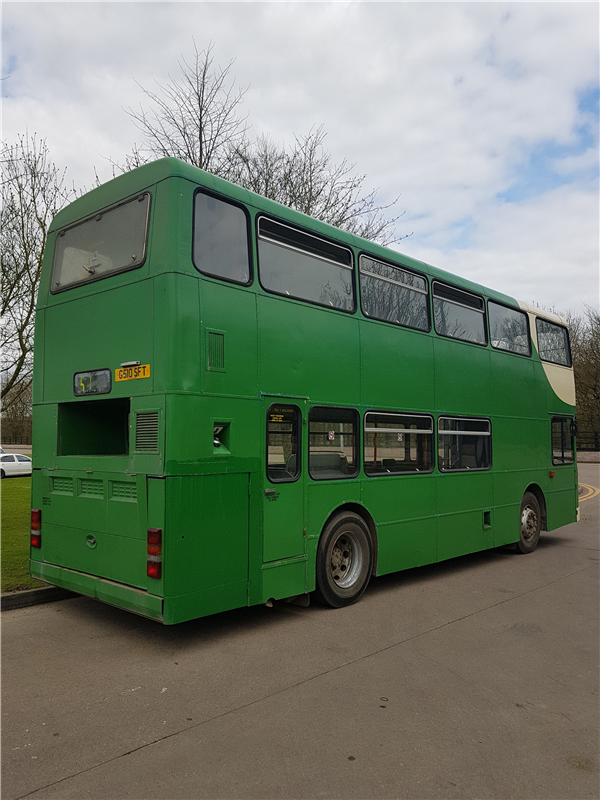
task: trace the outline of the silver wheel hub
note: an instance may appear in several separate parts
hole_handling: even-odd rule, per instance
[[[521,519],[521,530],[524,541],[530,541],[535,537],[538,527],[538,519],[536,513],[531,507],[528,506],[523,509]]]
[[[361,572],[362,564],[362,550],[356,538],[353,534],[347,532],[340,535],[335,542],[332,548],[330,560],[331,577],[336,584],[344,589],[353,586]]]

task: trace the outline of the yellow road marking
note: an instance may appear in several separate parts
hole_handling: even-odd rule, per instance
[[[579,502],[587,500],[597,496],[600,492],[600,489],[590,485],[580,483],[579,486],[587,490],[587,492],[579,497]]]

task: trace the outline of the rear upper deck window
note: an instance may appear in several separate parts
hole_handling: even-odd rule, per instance
[[[195,195],[193,260],[194,264],[202,273],[240,284],[249,284],[251,277],[249,251],[249,232],[247,215],[241,207],[212,196],[203,192],[199,192]]]
[[[78,224],[60,231],[57,237],[51,287],[53,293],[91,282],[141,265],[145,259],[150,201],[150,193],[144,193],[126,202],[100,212]]]
[[[261,217],[258,226],[259,271],[261,284],[266,291],[295,298],[345,311],[353,311],[355,307],[353,285],[352,253],[347,249],[298,229]]]

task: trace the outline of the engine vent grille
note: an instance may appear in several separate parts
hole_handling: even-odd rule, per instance
[[[158,453],[159,419],[158,411],[151,412],[140,412],[136,414],[136,429],[135,452]]]
[[[52,477],[52,492],[57,494],[73,495],[73,478],[67,477]]]
[[[87,479],[81,479],[80,484],[80,496],[103,498],[104,494],[103,480]]]
[[[136,484],[132,483],[118,482],[114,481],[110,483],[110,494],[111,498],[126,501],[135,501],[137,498],[137,488]]]
[[[224,371],[225,367],[225,337],[224,333],[209,330],[207,338],[207,370],[212,371]]]

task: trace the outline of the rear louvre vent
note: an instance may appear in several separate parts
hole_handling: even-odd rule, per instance
[[[67,477],[52,477],[52,492],[57,494],[73,495],[73,478]]]
[[[225,340],[224,332],[208,331],[207,340],[207,370],[218,370],[223,371],[225,367],[224,338]]]
[[[158,453],[158,440],[159,418],[158,411],[153,412],[141,412],[136,414],[136,433],[135,452]]]
[[[80,496],[100,498],[103,498],[104,492],[103,482],[101,480],[89,479],[81,479],[80,484]]]
[[[137,498],[137,489],[136,484],[132,483],[118,482],[114,481],[110,483],[110,494],[111,498],[126,501],[135,501]]]

